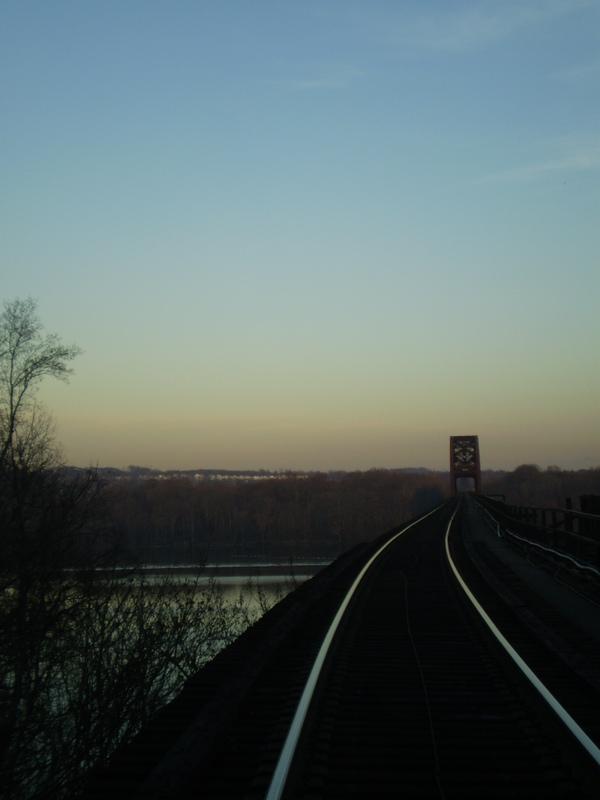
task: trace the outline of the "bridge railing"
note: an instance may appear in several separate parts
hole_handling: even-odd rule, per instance
[[[600,516],[581,511],[566,509],[515,506],[484,496],[478,496],[476,500],[499,522],[499,535],[507,536],[522,545],[536,548],[547,557],[565,560],[572,566],[584,570],[600,580]]]

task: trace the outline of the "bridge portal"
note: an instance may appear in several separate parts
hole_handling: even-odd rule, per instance
[[[481,493],[481,475],[479,451],[478,436],[474,435],[466,436],[450,436],[450,468],[451,494],[454,496],[457,492],[457,483],[459,479],[470,478],[474,479],[474,489],[476,493]]]

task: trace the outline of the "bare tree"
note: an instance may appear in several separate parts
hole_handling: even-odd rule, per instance
[[[36,312],[36,302],[31,298],[24,300],[17,299],[4,303],[4,309],[0,318],[0,471],[9,459],[19,466],[23,457],[43,459],[49,455],[47,448],[52,440],[48,426],[48,418],[37,408],[35,396],[38,385],[46,376],[66,381],[73,370],[68,364],[82,351],[76,345],[64,345],[56,334],[45,334]]]
[[[0,321],[0,796],[3,800],[74,796],[89,766],[107,759],[121,740],[130,736],[178,690],[186,679],[254,620],[254,611],[241,599],[234,604],[226,600],[215,584],[195,579],[182,584],[170,576],[150,579],[143,570],[124,572],[118,568],[110,516],[105,515],[103,484],[94,470],[84,470],[74,477],[63,468],[51,418],[36,401],[36,389],[46,376],[66,380],[71,371],[68,363],[81,351],[75,346],[64,346],[56,335],[44,335],[33,300],[6,302]]]

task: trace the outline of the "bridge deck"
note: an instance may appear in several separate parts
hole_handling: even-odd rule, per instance
[[[600,775],[540,707],[535,695],[520,686],[510,665],[478,627],[443,562],[443,536],[451,511],[448,507],[400,538],[372,568],[339,638],[309,717],[310,724],[292,771],[287,797],[399,796],[464,797],[470,796],[577,797],[594,796],[590,786]],[[372,548],[363,546],[302,587],[208,666],[134,743],[117,755],[109,772],[96,776],[88,797],[264,797],[313,657],[338,604]],[[457,539],[456,558],[477,592],[486,596],[502,624],[514,630],[520,645],[566,703],[572,703],[581,717],[600,720],[600,615],[587,583],[580,582],[580,594],[511,548],[490,529],[470,502],[462,515],[462,536]],[[592,733],[600,741],[597,722]]]

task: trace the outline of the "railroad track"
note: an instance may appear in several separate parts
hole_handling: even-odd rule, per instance
[[[195,763],[193,749],[187,748],[184,762],[170,759],[129,796],[259,799],[382,797],[481,798],[485,797],[562,798],[597,797],[600,774],[600,726],[600,676],[593,660],[600,647],[595,639],[568,638],[574,627],[548,611],[546,603],[528,590],[521,580],[482,545],[482,518],[470,499],[446,504],[407,528],[383,539],[357,564],[340,573],[316,606],[290,633],[257,676],[229,722],[227,735],[204,751],[204,757]],[[469,593],[492,624],[485,624]],[[523,675],[521,659],[531,674]]]

